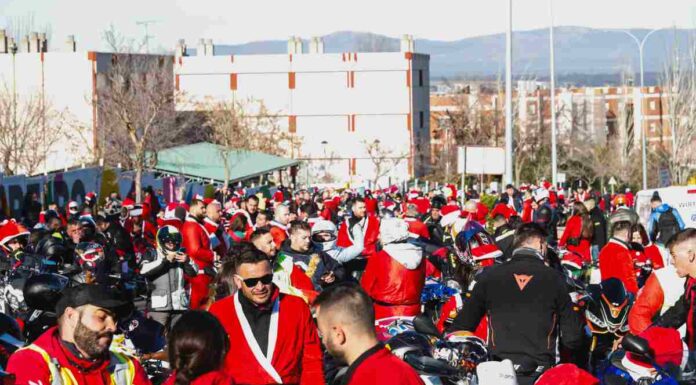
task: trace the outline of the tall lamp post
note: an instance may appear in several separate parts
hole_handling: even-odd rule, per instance
[[[555,91],[555,62],[554,39],[553,5],[553,0],[549,0],[549,15],[550,19],[549,36],[550,60],[550,81],[551,125],[551,154],[552,182],[554,187],[557,188],[557,133],[556,114]]]
[[[505,98],[505,134],[506,146],[505,183],[513,183],[513,132],[512,109],[512,0],[508,0],[507,9],[506,51],[506,66],[505,87],[506,91]]]
[[[9,47],[10,51],[12,54],[12,78],[13,76],[12,85],[12,125],[14,130],[17,130],[17,105],[16,82],[16,54],[18,51],[18,47],[14,39],[15,38],[10,38]],[[14,159],[14,173],[18,172],[17,171],[17,136],[13,134],[13,148],[12,148]]]
[[[641,40],[629,31],[624,30],[620,31],[630,36],[634,40],[638,47],[639,52],[640,76],[640,84],[639,101],[641,110],[640,125],[641,141],[642,163],[642,188],[643,190],[647,189],[647,161],[646,138],[646,133],[643,127],[642,107],[644,80],[644,45],[650,35],[664,28],[658,28],[649,31]]]

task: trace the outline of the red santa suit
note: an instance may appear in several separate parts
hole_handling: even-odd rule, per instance
[[[343,383],[347,385],[379,385],[388,384],[411,385],[423,385],[424,383],[415,370],[403,361],[398,358],[380,344],[377,345],[363,353],[360,357],[350,368]]]
[[[650,243],[646,246],[644,246],[642,251],[638,250],[632,250],[631,252],[633,253],[636,272],[637,276],[640,272],[642,268],[649,260],[654,270],[656,270],[664,268],[664,261],[661,253],[658,247],[652,243]]]
[[[654,271],[648,278],[645,284],[641,289],[628,315],[628,322],[631,333],[637,335],[646,329],[652,324],[655,317],[663,314],[676,303],[679,298],[684,294],[684,286],[686,279],[678,276],[674,267],[670,266],[669,267]]]
[[[611,278],[617,278],[622,282],[627,290],[635,295],[638,291],[637,279],[635,274],[633,258],[626,244],[619,240],[612,238],[601,250],[599,256],[599,265],[602,281]]]
[[[365,201],[366,209],[367,213],[373,215],[377,215],[378,202],[377,199],[371,198],[366,197],[364,200]]]
[[[255,385],[278,384],[324,385],[321,348],[316,327],[307,304],[299,297],[281,294],[274,288],[275,292],[271,300],[272,311],[268,334],[268,346],[265,356],[255,338],[248,320],[244,313],[239,297],[239,292],[214,303],[209,311],[218,318],[228,334],[232,347],[225,357],[224,370],[232,376],[236,383]]]
[[[364,236],[364,249],[363,254],[366,258],[372,256],[376,251],[376,246],[379,239],[379,228],[380,224],[377,217],[368,215],[355,225],[362,227]],[[346,219],[339,228],[337,239],[337,246],[346,248],[353,245],[352,232],[349,231],[349,219]]]
[[[202,221],[205,228],[209,235],[211,247],[218,255],[222,256],[226,255],[228,246],[225,240],[223,235],[223,231],[220,224],[207,217]]]
[[[379,319],[397,316],[414,316],[420,314],[420,301],[421,293],[425,283],[425,264],[422,257],[422,251],[415,246],[405,243],[387,245],[369,259],[361,281],[361,285],[370,297],[374,300],[375,314],[375,319]]]
[[[191,291],[190,304],[190,309],[198,309],[204,307],[208,301],[209,291],[209,286],[212,281],[212,277],[201,272],[204,268],[213,266],[214,260],[214,254],[210,244],[210,236],[205,227],[192,216],[188,216],[185,222],[182,226],[182,244],[190,258],[196,263],[200,270],[198,275],[189,279]]]
[[[584,262],[591,263],[591,254],[590,250],[591,244],[591,238],[586,238],[582,237],[582,217],[578,215],[574,215],[569,218],[564,231],[559,242],[559,246],[567,248],[568,251],[574,252],[580,255]],[[573,238],[578,244],[572,245],[567,242]]]
[[[530,223],[532,220],[533,207],[532,206],[532,198],[531,198],[524,200],[522,210],[521,219],[523,223]]]
[[[463,306],[463,300],[462,296],[467,294],[458,293],[452,296],[443,306],[440,313],[440,316],[436,325],[441,334],[449,324],[451,324]],[[487,341],[488,329],[488,317],[483,317],[474,332],[475,336],[480,338],[484,341]]]
[[[421,237],[426,239],[430,239],[430,234],[427,227],[423,222],[416,218],[410,217],[405,217],[404,219],[407,223],[409,227],[409,232],[412,236],[417,237]]]

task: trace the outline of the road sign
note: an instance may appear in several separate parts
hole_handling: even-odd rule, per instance
[[[618,184],[615,178],[613,177],[611,177],[608,183],[611,186],[617,185]]]
[[[564,173],[557,173],[557,182],[560,183],[565,183],[566,181],[566,174]]]

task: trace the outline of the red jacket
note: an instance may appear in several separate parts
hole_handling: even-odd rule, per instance
[[[652,243],[647,246],[645,246],[642,252],[637,250],[633,251],[632,252],[634,256],[636,274],[640,273],[641,267],[649,260],[652,265],[654,270],[658,270],[664,268],[664,262],[660,251],[658,247]]]
[[[287,227],[275,221],[270,221],[270,232],[273,238],[276,248],[280,249],[282,244],[288,237]]]
[[[368,214],[377,215],[378,202],[376,199],[372,198],[365,198],[364,201],[365,199],[366,210]]]
[[[502,215],[507,219],[514,215],[518,215],[516,211],[505,203],[498,203],[497,206],[496,204],[490,214],[491,217],[495,217],[497,215]]]
[[[372,256],[376,251],[376,246],[379,239],[379,229],[380,223],[376,216],[369,215],[361,221],[359,225],[363,226],[364,237],[364,249],[363,254],[366,258]],[[339,227],[336,246],[347,248],[353,245],[352,236],[348,230],[348,218]]]
[[[528,199],[523,202],[523,206],[522,210],[521,219],[523,223],[528,223],[532,221],[532,212],[533,214],[532,199]]]
[[[232,348],[226,356],[224,370],[233,377],[237,383],[255,385],[278,383],[308,385],[323,385],[322,353],[317,330],[308,306],[300,297],[282,294],[277,294],[277,288],[274,301],[278,301],[269,328],[268,349],[270,360],[261,352],[245,317],[238,298],[239,292],[214,303],[209,311],[219,319],[230,338]]]
[[[80,358],[70,350],[60,338],[57,327],[53,327],[44,332],[33,344],[45,351],[52,359],[56,359],[60,367],[69,369],[79,384],[100,385],[111,385],[110,373],[108,368],[110,364],[109,359],[102,362],[94,362]],[[7,372],[12,373],[16,376],[15,385],[21,385],[37,384],[50,385],[51,374],[45,360],[38,352],[25,348],[15,352],[10,358],[7,367]],[[149,385],[150,381],[139,362],[131,358],[135,370],[134,385]]]
[[[565,247],[570,251],[575,252],[581,256],[582,256],[584,262],[591,263],[591,257],[590,249],[591,245],[591,238],[584,238],[581,236],[582,232],[582,216],[574,215],[569,218],[564,231],[559,242],[559,246]],[[577,246],[568,244],[568,242],[571,238],[575,238],[578,242]]]
[[[430,238],[430,234],[426,225],[421,221],[416,218],[408,217],[403,218],[407,223],[409,228],[408,232],[422,238],[428,239]]]
[[[420,259],[415,257],[415,251],[410,250],[397,253],[393,256],[384,249],[375,254],[369,259],[360,284],[375,303],[375,320],[395,316],[414,316],[420,314],[420,299],[425,280],[425,263],[420,253]],[[405,261],[404,257],[412,259]]]
[[[602,281],[611,278],[618,278],[624,285],[626,290],[634,294],[638,292],[637,280],[634,269],[634,264],[632,255],[626,244],[614,238],[612,238],[601,250],[599,256],[599,265]]]
[[[679,278],[673,266],[665,269],[656,270],[649,276],[644,285],[640,290],[636,299],[628,315],[628,322],[631,333],[637,335],[646,329],[653,323],[655,318],[663,313],[675,304],[684,291],[685,278]]]
[[[181,229],[182,235],[182,245],[186,248],[186,252],[197,265],[201,269],[212,266],[214,261],[214,254],[211,248],[209,235],[205,227],[194,218],[190,216],[186,218],[186,220]]]
[[[441,310],[440,316],[436,325],[439,331],[444,332],[446,324],[451,324],[463,306],[462,294],[455,294],[444,304]],[[485,315],[481,320],[474,333],[475,336],[480,338],[484,341],[488,341],[487,337],[488,335],[488,319]]]
[[[348,369],[344,383],[348,385],[379,385],[388,384],[411,385],[423,385],[424,383],[415,370],[392,354],[379,344],[361,355]]]
[[[213,371],[204,374],[194,379],[190,383],[190,385],[234,385],[235,383],[232,377],[223,371]],[[176,377],[176,370],[170,376],[164,383],[164,385],[174,385]]]

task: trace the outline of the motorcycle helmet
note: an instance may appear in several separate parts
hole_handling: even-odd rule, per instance
[[[31,276],[27,279],[23,290],[25,301],[28,307],[32,309],[50,312],[55,311],[56,305],[62,294],[62,292],[68,285],[68,278],[57,274],[39,274]]]
[[[462,230],[457,235],[455,239],[455,250],[461,262],[472,264],[480,263],[486,260],[493,259],[503,256],[502,251],[496,246],[495,241],[491,235],[487,233],[483,227],[475,221],[469,220]]]
[[[27,278],[25,274],[20,274],[13,277],[8,284],[4,286],[3,293],[6,304],[13,313],[23,313],[28,309],[24,297],[23,290]]]
[[[115,200],[110,202],[109,202],[104,209],[104,215],[108,218],[116,218],[120,216],[122,209],[122,205],[120,201],[119,200]]]
[[[627,321],[628,315],[633,303],[633,295],[626,290],[622,282],[616,278],[610,278],[603,281],[598,285],[590,285],[591,300],[585,312],[588,325],[593,332],[600,334],[611,333],[621,335],[628,331],[628,325]]]
[[[435,195],[431,200],[431,208],[440,209],[447,204],[445,198],[441,195]]]
[[[411,353],[421,356],[432,356],[432,345],[429,339],[425,336],[416,332],[407,331],[393,337],[387,341],[385,347],[398,358],[403,360],[406,354]]]
[[[313,244],[317,246],[323,251],[325,251],[333,249],[336,243],[337,235],[337,229],[335,224],[330,221],[322,220],[315,223],[311,230],[311,239]],[[329,235],[328,239],[325,238],[326,234]]]
[[[633,227],[639,222],[639,217],[637,213],[633,210],[628,208],[618,208],[614,213],[610,215],[609,219],[610,229],[615,224],[619,222],[623,222],[625,221],[630,222]]]
[[[97,265],[104,260],[104,249],[100,244],[93,242],[80,242],[75,249],[75,254],[77,257],[78,264],[86,271],[94,271],[97,269]]]
[[[177,252],[181,249],[182,237],[180,232],[176,227],[167,225],[159,229],[156,236],[156,240],[158,249],[165,251],[173,252]]]
[[[458,354],[459,365],[473,371],[479,363],[488,361],[488,350],[484,341],[478,337],[474,336],[463,336],[452,334],[447,336],[447,340],[450,344],[455,346]]]

